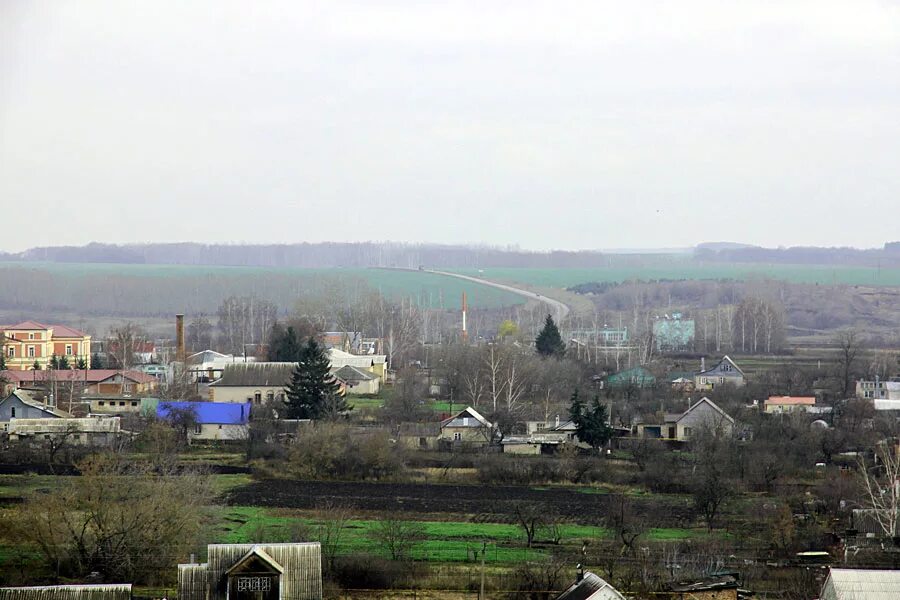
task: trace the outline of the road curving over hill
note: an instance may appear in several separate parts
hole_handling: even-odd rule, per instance
[[[422,269],[422,271],[429,273],[443,276],[452,277],[499,289],[533,300],[541,302],[548,306],[555,312],[554,318],[558,324],[568,315],[571,310],[569,306],[559,300],[553,299],[531,291],[477,277],[470,276],[457,273],[443,271],[430,269]]]

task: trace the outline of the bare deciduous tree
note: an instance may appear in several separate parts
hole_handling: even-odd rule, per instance
[[[864,491],[864,502],[868,508],[872,509],[872,516],[881,528],[885,536],[896,537],[898,533],[898,517],[900,517],[900,447],[894,439],[889,442],[883,442],[878,445],[875,452],[876,465],[870,468],[861,459],[858,468],[862,487]]]

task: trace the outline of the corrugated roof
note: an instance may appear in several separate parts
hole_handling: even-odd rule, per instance
[[[579,581],[573,584],[561,594],[555,600],[625,600],[624,596],[603,579],[591,572],[585,572],[583,578]]]
[[[258,363],[229,364],[224,367],[222,377],[209,385],[221,387],[229,386],[238,387],[271,387],[286,386],[289,382],[296,363],[290,362],[256,362]]]
[[[848,569],[841,569],[831,568],[821,594],[821,600],[894,600],[900,597],[900,570]]]
[[[162,401],[157,404],[156,413],[160,419],[166,419],[172,410],[179,410],[192,409],[196,415],[198,424],[218,424],[243,425],[248,423],[252,403],[197,402],[187,401]]]
[[[346,382],[355,381],[368,381],[378,379],[375,375],[350,365],[346,365],[334,371],[335,376]]]
[[[1,404],[5,402],[10,398],[15,397],[24,404],[36,409],[40,410],[54,417],[61,418],[69,418],[73,416],[69,413],[46,405],[33,398],[31,394],[25,390],[17,389],[11,393],[8,397],[3,399],[0,403]]]
[[[319,542],[311,543],[257,544],[212,544],[208,546],[208,561],[205,568],[209,591],[208,595],[192,595],[191,590],[197,588],[198,570],[204,565],[194,566],[179,565],[179,600],[226,600],[227,593],[225,573],[256,547],[279,564],[284,571],[281,577],[281,598],[293,600],[320,600],[322,596],[321,551]]]
[[[0,372],[1,377],[13,383],[28,383],[49,381],[74,382],[82,382],[90,384],[98,383],[119,375],[136,383],[152,383],[157,381],[156,377],[136,370],[94,369],[54,369],[50,370],[29,370],[25,371],[9,370]]]
[[[781,396],[770,396],[765,402],[766,405],[814,405],[816,401],[816,397],[803,397]]]
[[[102,585],[67,585],[0,588],[0,600],[130,600],[132,593],[132,584],[104,584]]]
[[[399,429],[399,436],[416,437],[437,437],[440,433],[440,424],[436,422],[427,423],[405,422],[400,424]]]

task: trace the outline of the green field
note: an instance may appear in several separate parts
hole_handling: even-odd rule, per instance
[[[496,281],[513,282],[551,288],[565,288],[582,283],[593,282],[621,282],[629,280],[654,280],[665,279],[674,280],[733,279],[737,280],[760,279],[774,279],[797,283],[828,285],[834,284],[882,286],[900,286],[900,269],[881,269],[870,267],[837,267],[813,265],[755,264],[737,265],[696,263],[689,258],[668,257],[645,259],[635,266],[612,266],[607,268],[541,269],[507,268],[456,269],[452,271]]]

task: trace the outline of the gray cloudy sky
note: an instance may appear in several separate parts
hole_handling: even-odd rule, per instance
[[[702,241],[731,240],[770,245],[879,245],[900,236],[900,1],[738,1],[504,2],[343,2],[0,0],[0,222],[7,221],[0,249],[17,250],[36,245],[179,240],[265,242],[388,240],[514,244],[537,249],[683,246]]]

